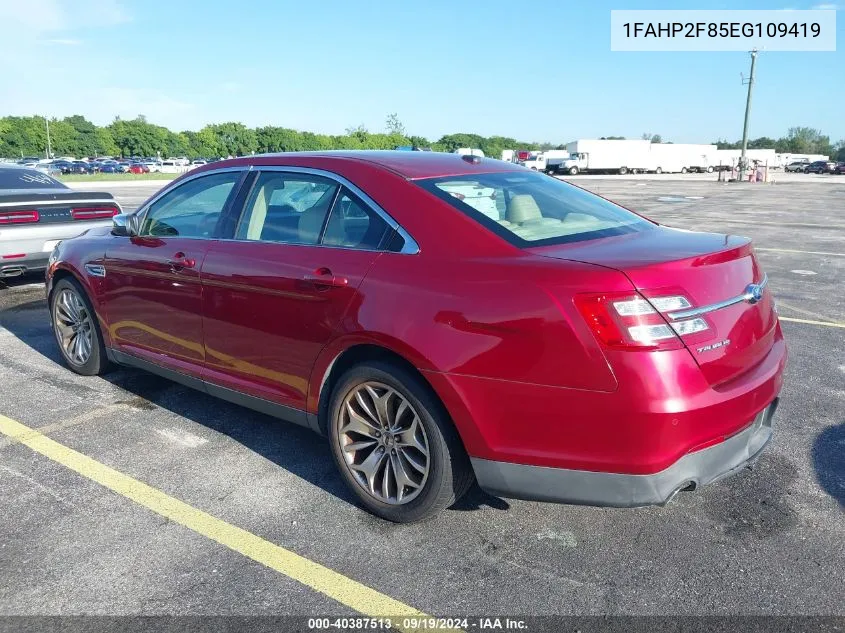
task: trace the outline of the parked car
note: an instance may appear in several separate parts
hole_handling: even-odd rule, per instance
[[[835,167],[833,171],[833,173],[840,175],[845,174],[845,162],[838,162]]]
[[[120,207],[109,193],[72,190],[60,182],[38,170],[16,166],[0,165],[0,278],[16,276],[46,268],[51,251],[60,240],[77,236],[89,228],[110,226],[114,215],[120,212]]]
[[[52,167],[57,169],[63,174],[71,173],[73,165],[73,161],[61,160],[55,160],[51,162]]]
[[[123,168],[119,164],[115,163],[102,163],[99,168],[98,171],[102,173],[123,173]]]
[[[135,174],[141,174],[150,173],[150,169],[144,163],[131,163],[128,169],[129,172]]]
[[[678,230],[657,224],[580,188],[507,162],[445,153],[389,151],[248,157],[196,168],[164,188],[134,212],[115,217],[112,225],[60,243],[45,278],[52,325],[63,360],[76,374],[101,375],[113,362],[143,368],[228,400],[292,421],[325,435],[342,479],[364,507],[391,521],[418,521],[454,503],[475,481],[490,494],[536,500],[628,506],[665,503],[677,494],[732,474],[759,455],[771,437],[787,352],[768,282],[748,238]],[[496,208],[481,211],[454,193],[493,191]]]
[[[66,173],[81,174],[86,174],[93,173],[93,169],[91,165],[84,161],[73,161],[70,167]]]
[[[784,172],[793,172],[797,173],[799,172],[803,172],[809,165],[808,161],[795,161],[791,162],[784,167]]]
[[[822,161],[815,161],[805,166],[804,173],[817,173],[815,174],[833,173],[836,166],[836,163],[832,161],[820,160]]]
[[[63,173],[62,168],[50,162],[41,162],[31,167],[31,168],[41,173],[46,174],[50,176],[57,176]]]

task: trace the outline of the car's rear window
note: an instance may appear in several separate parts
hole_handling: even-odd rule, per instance
[[[527,171],[523,172],[507,172],[431,178],[415,181],[419,185],[517,246],[523,247],[579,241],[648,230],[655,227],[651,222],[601,197],[552,177]]]
[[[7,189],[12,190],[35,189],[68,189],[65,185],[48,175],[39,171],[33,169],[16,167],[0,167],[0,190]]]

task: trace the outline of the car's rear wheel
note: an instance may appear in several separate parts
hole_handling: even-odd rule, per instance
[[[344,481],[366,509],[387,520],[404,523],[425,519],[451,505],[467,491],[473,480],[471,466],[457,433],[444,409],[429,388],[410,372],[396,365],[375,361],[358,365],[345,372],[332,392],[328,432],[333,456]]]
[[[109,368],[109,364],[99,327],[96,314],[86,294],[78,282],[70,278],[64,278],[57,282],[52,292],[50,306],[54,333],[63,359],[70,369],[78,374],[90,376],[102,374]]]

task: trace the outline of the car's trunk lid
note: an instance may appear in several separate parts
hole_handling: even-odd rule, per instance
[[[68,190],[45,190],[8,190],[0,193],[0,229],[9,230],[19,226],[38,225],[56,223],[102,221],[110,218],[122,210],[111,194],[104,192],[84,192]]]
[[[750,240],[744,237],[692,232],[658,226],[648,230],[615,237],[529,249],[538,255],[585,262],[609,267],[625,273],[638,291],[647,298],[682,295],[692,304],[690,309],[672,311],[663,316],[671,323],[698,317],[707,321],[708,330],[681,337],[710,383],[717,384],[727,381],[753,366],[763,359],[771,345],[777,320],[770,291],[766,288],[755,296],[751,284],[760,284],[765,278],[757,262]],[[708,308],[704,314],[682,314],[698,308]]]

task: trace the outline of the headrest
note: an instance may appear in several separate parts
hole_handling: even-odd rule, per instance
[[[527,194],[517,194],[512,197],[508,206],[506,218],[509,222],[520,223],[529,221],[542,219],[542,214],[536,202],[532,196]]]

